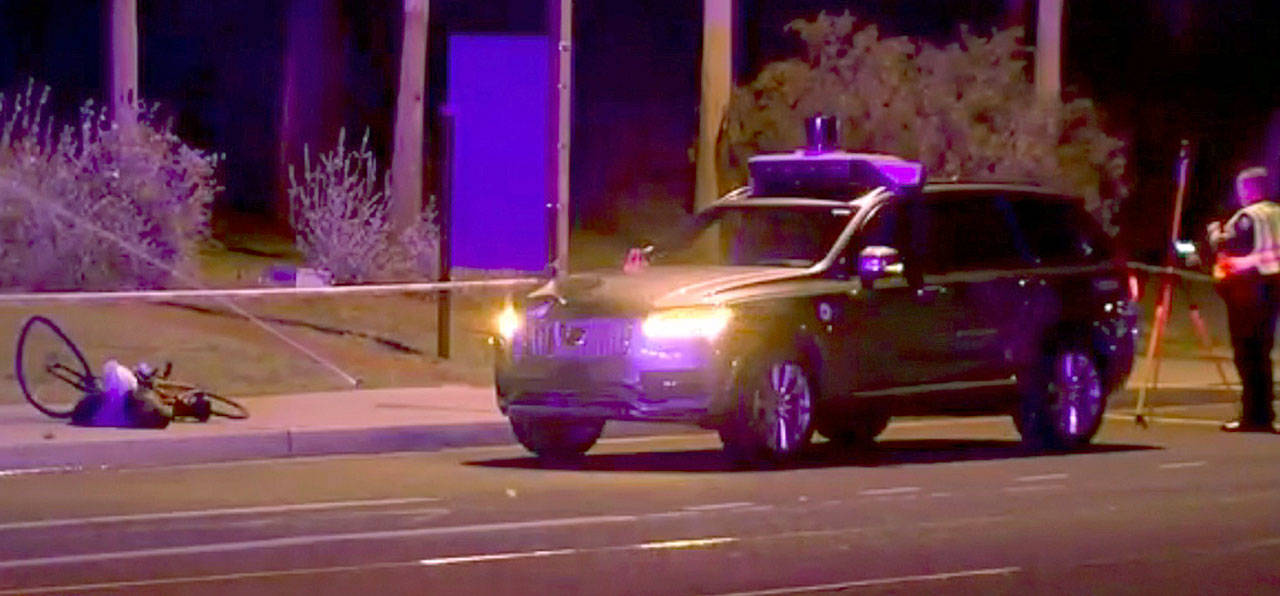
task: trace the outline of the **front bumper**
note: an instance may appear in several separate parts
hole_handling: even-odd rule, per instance
[[[657,345],[642,340],[629,345],[620,354],[580,356],[569,351],[535,355],[513,350],[510,344],[496,340],[495,381],[498,408],[505,414],[536,415],[655,422],[673,422],[712,426],[725,412],[726,376],[719,349],[704,340],[680,340]]]

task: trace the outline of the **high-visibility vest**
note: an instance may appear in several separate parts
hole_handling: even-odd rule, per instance
[[[1264,275],[1280,274],[1280,205],[1269,201],[1260,201],[1247,206],[1238,211],[1226,224],[1226,229],[1233,229],[1239,217],[1249,217],[1253,224],[1253,249],[1248,255],[1226,258],[1230,265],[1231,275],[1235,276],[1255,272]]]

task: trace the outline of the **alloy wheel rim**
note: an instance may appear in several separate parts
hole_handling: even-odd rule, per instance
[[[1052,392],[1053,400],[1052,409],[1054,422],[1062,436],[1074,438],[1088,434],[1100,414],[1101,406],[1101,383],[1097,370],[1088,356],[1078,351],[1070,351],[1062,354],[1055,362]]]
[[[776,453],[788,453],[798,449],[811,417],[811,390],[803,368],[794,362],[780,362],[771,366],[768,372],[768,384],[757,402],[757,414],[769,449]]]

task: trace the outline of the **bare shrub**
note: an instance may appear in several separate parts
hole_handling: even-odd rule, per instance
[[[127,131],[111,123],[104,110],[90,101],[82,106],[77,126],[59,126],[44,111],[50,90],[46,87],[37,94],[34,82],[8,99],[0,93],[0,177],[6,184],[0,187],[0,287],[39,290],[162,288],[176,269],[186,266],[210,233],[210,208],[219,189],[215,177],[220,156],[190,148],[175,134],[169,124],[156,124],[155,106],[142,106],[139,126]]]
[[[294,167],[290,166],[290,218],[297,244],[308,265],[328,271],[336,283],[349,283],[436,278],[439,232],[435,222],[434,203],[428,203],[417,221],[399,232],[394,229],[388,213],[389,180],[385,175],[380,178],[376,158],[368,145],[369,133],[365,133],[358,147],[347,148],[345,130],[341,130],[335,149],[318,156],[318,163],[312,163],[309,148],[304,148],[302,181],[297,179]]]

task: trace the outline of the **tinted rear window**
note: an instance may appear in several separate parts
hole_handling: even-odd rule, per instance
[[[1113,257],[1110,239],[1095,220],[1077,202],[1067,199],[1050,200],[1021,200],[1013,202],[1014,212],[1030,250],[1042,264],[1083,264],[1099,262]]]

